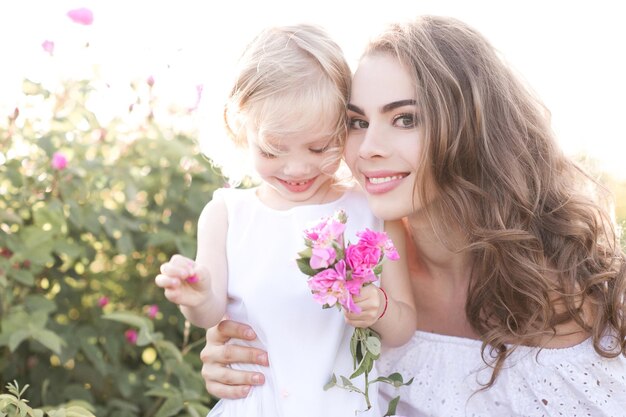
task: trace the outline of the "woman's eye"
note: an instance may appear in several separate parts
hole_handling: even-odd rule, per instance
[[[368,128],[369,124],[367,121],[360,119],[355,118],[351,118],[349,122],[349,128],[352,129],[364,129]]]
[[[263,158],[270,159],[276,158],[276,155],[266,152],[260,149],[259,148],[259,153]]]
[[[407,113],[405,114],[401,114],[397,116],[393,119],[393,125],[397,127],[406,128],[414,128],[416,125],[416,118],[414,114]]]

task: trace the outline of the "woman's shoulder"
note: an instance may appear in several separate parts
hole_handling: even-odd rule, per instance
[[[571,347],[556,349],[541,349],[530,347],[518,347],[507,359],[494,385],[485,390],[481,390],[489,380],[493,369],[486,364],[484,359],[489,360],[489,348],[485,350],[483,358],[481,341],[418,331],[407,344],[399,348],[385,349],[377,365],[382,376],[399,371],[406,379],[413,377],[414,383],[394,393],[391,388],[382,388],[386,396],[401,394],[402,410],[409,415],[456,415],[457,406],[470,412],[466,415],[494,416],[499,415],[522,415],[527,416],[552,415],[587,416],[621,415],[626,406],[626,359],[623,355],[612,359],[600,356],[595,352],[591,338]]]

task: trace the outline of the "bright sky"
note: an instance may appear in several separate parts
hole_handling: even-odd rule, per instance
[[[521,73],[552,111],[554,128],[567,153],[585,152],[600,160],[604,169],[626,179],[626,134],[623,127],[626,116],[626,13],[617,10],[619,1],[603,0],[588,1],[530,0],[523,1],[413,0],[372,1],[334,0],[285,1],[281,0],[212,1],[198,0],[158,1],[154,0],[101,1],[91,0],[20,0],[0,3],[0,49],[3,55],[0,83],[0,117],[4,118],[17,105],[21,80],[24,76],[45,82],[53,77],[93,73],[95,61],[98,74],[110,85],[128,85],[128,80],[154,77],[160,93],[177,101],[193,102],[197,85],[205,85],[204,94],[224,95],[230,67],[247,41],[261,28],[276,23],[316,23],[326,28],[342,46],[351,64],[355,66],[364,42],[387,22],[408,19],[419,14],[450,15],[470,23],[488,37],[510,63]],[[94,22],[90,27],[73,24],[65,14],[69,9],[88,6],[94,13]],[[41,48],[43,40],[55,41],[55,56],[49,57]],[[111,103],[124,99],[110,94]]]

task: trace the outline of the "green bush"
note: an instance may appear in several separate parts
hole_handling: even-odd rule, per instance
[[[200,374],[199,351],[205,338],[202,331],[188,326],[177,308],[166,300],[153,282],[161,263],[175,253],[195,256],[195,222],[201,210],[223,180],[199,153],[191,134],[164,127],[153,117],[152,81],[134,87],[136,101],[122,113],[136,124],[118,116],[104,127],[86,106],[93,89],[89,81],[67,81],[60,90],[50,91],[35,82],[23,82],[28,105],[15,111],[0,127],[0,388],[15,380],[21,385],[31,385],[26,395],[33,407],[55,406],[81,400],[98,417],[205,415],[212,403]],[[192,111],[175,109],[171,116],[191,120]],[[8,394],[4,394],[0,415],[10,414]]]

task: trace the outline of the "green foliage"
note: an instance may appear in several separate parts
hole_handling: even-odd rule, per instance
[[[67,81],[62,88],[51,91],[36,83],[24,81],[25,105],[0,123],[0,388],[15,380],[31,387],[28,394],[31,410],[15,383],[0,399],[0,416],[18,410],[19,415],[79,416],[95,414],[99,417],[164,416],[204,415],[212,405],[200,374],[199,350],[205,337],[202,331],[190,328],[176,307],[167,302],[153,282],[161,263],[175,253],[195,256],[195,223],[201,210],[223,180],[198,152],[191,134],[162,127],[153,116],[151,86],[135,86],[136,100],[118,117],[103,126],[86,105],[94,88],[88,81]],[[51,165],[57,151],[67,158],[67,167]],[[172,115],[184,121],[194,116],[186,109]],[[148,307],[156,304],[160,312],[149,318]]]
[[[93,410],[91,406],[80,401],[72,401],[65,404],[60,408],[56,409],[49,408],[39,409],[33,409],[28,405],[28,401],[22,397],[29,385],[24,386],[21,390],[18,383],[14,381],[13,383],[7,383],[7,389],[10,394],[0,394],[0,417],[26,416],[33,417],[94,417]]]

